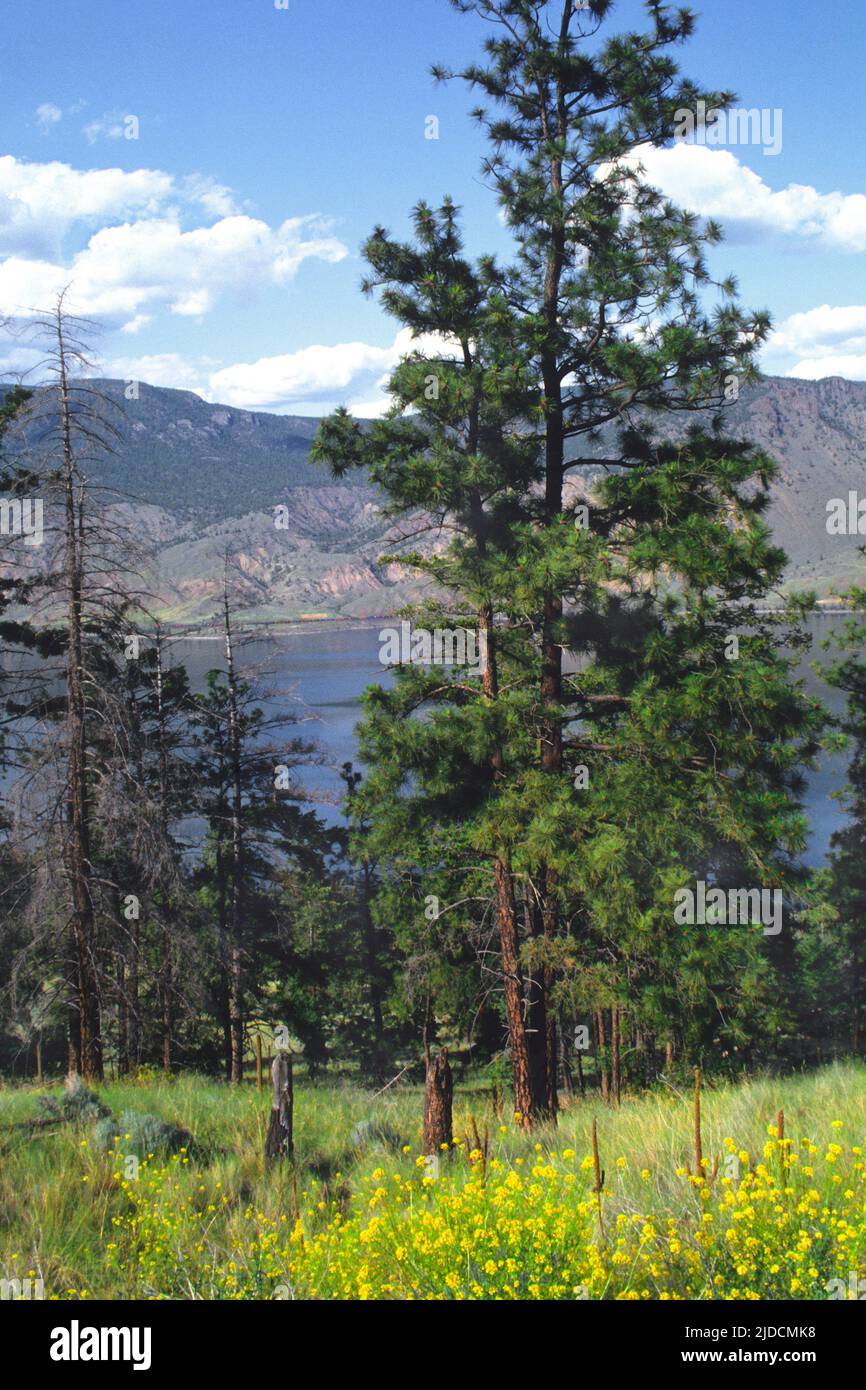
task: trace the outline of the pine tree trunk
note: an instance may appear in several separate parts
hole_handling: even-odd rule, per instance
[[[524,979],[525,1015],[533,1107],[533,1114],[540,1116],[546,1114],[548,1102],[547,1009],[542,977],[543,967],[539,963]],[[534,896],[528,885],[524,895],[524,918],[526,934],[535,947],[544,937],[541,907],[542,895]]]
[[[227,891],[225,858],[222,833],[218,831],[215,847],[215,866],[218,938],[220,946],[219,1010],[223,1041],[224,1064],[226,1080],[231,1081],[232,1057],[229,998],[229,977],[227,955],[228,926],[226,905]]]
[[[511,1059],[515,1113],[520,1113],[524,1127],[532,1128],[534,1109],[524,1007],[524,985],[520,963],[520,945],[516,902],[508,852],[501,850],[493,856],[493,872],[507,1023]],[[495,700],[498,696],[498,676],[492,612],[488,605],[479,615],[479,628],[484,640],[483,689],[486,699]],[[491,757],[491,766],[496,781],[504,777],[504,757],[501,747],[496,746]]]
[[[231,1058],[230,1071],[230,1083],[239,1085],[243,1080],[244,1054],[243,971],[241,949],[233,944],[231,949],[229,983],[229,1021]]]
[[[453,1099],[453,1080],[447,1050],[443,1047],[437,1057],[432,1058],[428,1052],[426,1063],[424,1120],[424,1153],[428,1155],[438,1154],[445,1148],[450,1151],[453,1139],[452,1105]]]
[[[534,1116],[534,1110],[527,1039],[523,1009],[524,989],[519,957],[519,940],[512,877],[509,865],[498,855],[494,861],[497,910],[507,1020],[510,1046],[515,1112],[520,1114],[524,1127],[531,1128]]]

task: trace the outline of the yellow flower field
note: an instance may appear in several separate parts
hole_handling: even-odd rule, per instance
[[[109,1153],[98,1153],[85,1132],[67,1155],[74,1170],[55,1175],[43,1160],[42,1224],[16,1213],[15,1248],[4,1248],[5,1276],[38,1270],[56,1297],[374,1300],[723,1300],[851,1298],[866,1290],[866,1071],[850,1065],[782,1083],[766,1081],[704,1094],[704,1170],[698,1175],[691,1145],[689,1095],[644,1097],[614,1113],[586,1100],[563,1114],[559,1128],[528,1136],[510,1118],[484,1114],[490,1137],[485,1150],[460,1141],[433,1166],[410,1142],[390,1153],[349,1156],[341,1169],[320,1158],[305,1168],[267,1170],[259,1157],[261,1133],[242,1123],[234,1151],[206,1161],[184,1150],[167,1159],[151,1155],[130,1174],[122,1133]],[[300,1090],[297,1111],[338,1128],[337,1110],[345,1121],[362,1096]],[[208,1106],[187,1082],[162,1089],[163,1110],[191,1125]],[[265,1116],[261,1096],[223,1093],[221,1123]],[[62,1256],[55,1207],[73,1199],[77,1208]],[[599,1192],[588,1133],[592,1117],[597,1117],[603,1183]],[[418,1094],[402,1095],[391,1114],[408,1119]],[[770,1108],[780,1096],[789,1103],[782,1135]],[[70,1236],[87,1234],[71,1266]],[[749,1108],[757,1113],[737,1131]]]

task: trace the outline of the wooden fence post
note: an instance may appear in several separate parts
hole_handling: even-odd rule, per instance
[[[271,1114],[265,1149],[266,1160],[274,1160],[293,1157],[293,1058],[288,1052],[279,1052],[274,1059],[271,1071],[273,1088]]]

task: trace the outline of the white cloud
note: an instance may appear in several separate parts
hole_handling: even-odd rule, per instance
[[[343,401],[358,418],[377,418],[392,404],[385,390],[391,372],[405,354],[420,350],[432,356],[449,354],[456,349],[444,339],[428,334],[414,340],[409,329],[402,329],[389,346],[381,347],[359,342],[305,348],[292,353],[221,367],[209,357],[187,358],[175,353],[112,358],[100,371],[113,377],[193,390],[206,399],[240,409],[286,412],[301,405],[313,414]]]
[[[276,227],[237,209],[231,190],[200,173],[178,178],[159,170],[143,168],[127,172],[118,168],[80,170],[62,162],[32,163],[4,155],[0,160],[0,314],[22,319],[50,306],[61,289],[69,287],[67,303],[70,312],[99,320],[105,328],[136,335],[162,310],[187,318],[202,318],[222,299],[253,295],[266,288],[284,289],[307,259],[337,264],[349,251],[319,215],[290,218]],[[74,229],[77,249],[69,253],[64,242]]]
[[[209,177],[197,174],[186,176],[180,181],[179,187],[183,200],[200,205],[206,214],[216,217],[230,216],[240,210],[230,189]]]
[[[856,379],[866,379],[866,305],[832,306],[826,304],[789,316],[772,334],[766,349],[766,361],[789,376],[812,379],[835,375]]]
[[[393,347],[378,348],[359,341],[330,346],[314,345],[289,354],[262,358],[250,363],[239,363],[222,369],[211,376],[210,387],[215,397],[226,403],[249,408],[261,408],[324,396],[333,397],[345,391],[359,379],[374,373],[379,376],[400,358]]]
[[[124,138],[127,128],[125,123],[128,119],[127,114],[119,111],[107,112],[82,126],[82,132],[89,143],[93,144],[100,139],[108,139],[115,140]]]
[[[862,355],[841,355],[834,357],[821,357],[817,359],[804,359],[798,362],[787,373],[788,377],[816,380],[832,376],[844,377],[849,380],[866,380],[866,354]]]
[[[274,230],[261,220],[234,211],[230,190],[198,175],[178,182],[166,173],[144,169],[128,173],[118,169],[79,171],[62,164],[31,165],[0,157],[0,251],[8,256],[0,265],[0,313],[18,314],[50,303],[61,287],[71,285],[70,310],[105,321],[106,327],[136,331],[155,307],[164,307],[181,316],[201,316],[224,294],[287,284],[304,261],[312,258],[335,263],[349,253],[318,216],[288,219]],[[65,227],[72,223],[112,222],[125,217],[118,225],[101,226],[71,259],[62,258],[57,244]],[[179,222],[178,201],[194,204],[199,214],[226,211],[212,225],[184,230]]]
[[[188,359],[177,353],[164,353],[130,357],[113,358],[105,367],[111,377],[127,381],[138,381],[157,386],[191,390],[208,398],[207,384],[209,375],[217,365],[216,359],[204,357]]]
[[[32,373],[38,373],[40,367],[44,362],[44,350],[20,342],[5,340],[0,343],[0,382],[7,384],[20,378],[27,384],[31,383]]]
[[[363,400],[353,399],[346,402],[353,416],[363,419],[378,419],[383,417],[393,404],[391,397],[387,394],[385,388],[390,375],[386,373],[377,383],[378,394],[370,399]]]
[[[866,305],[832,306],[826,304],[807,311],[791,315],[773,333],[767,348],[775,353],[804,353],[830,355],[841,350],[866,351]]]
[[[222,402],[249,409],[286,407],[293,402],[311,402],[322,399],[343,400],[358,414],[375,415],[383,413],[389,403],[383,389],[390,373],[405,354],[419,350],[433,355],[453,351],[453,345],[431,335],[413,338],[410,329],[401,329],[390,346],[378,347],[361,342],[350,342],[330,346],[316,345],[288,354],[261,358],[254,362],[234,364],[211,375],[209,386],[211,396]],[[377,388],[377,394],[368,399],[371,388]]]
[[[152,315],[146,314],[136,314],[129,321],[122,325],[121,332],[128,335],[135,335],[152,321]]]
[[[285,289],[305,261],[341,262],[349,253],[325,219],[315,214],[287,219],[275,227],[239,208],[230,189],[199,173],[176,177],[157,169],[79,169],[58,161],[39,163],[0,156],[0,314],[23,320],[50,306],[61,289],[68,288],[68,311],[99,320],[104,328],[135,336],[162,311],[186,318],[202,318],[222,300],[250,299],[263,289]],[[192,372],[195,386],[208,390],[208,373],[218,362]],[[370,348],[369,367],[384,368]],[[346,380],[365,365],[358,361]],[[310,365],[310,379],[316,380],[316,366]],[[178,367],[181,359],[161,359]]]
[[[857,252],[866,250],[866,194],[821,193],[810,185],[792,184],[776,192],[755,172],[742,164],[730,151],[679,143],[670,148],[639,147],[633,152],[632,161],[644,165],[648,180],[675,202],[727,224],[820,241],[832,249]]]
[[[61,255],[63,236],[72,229],[90,229],[120,221],[185,213],[216,218],[230,216],[239,211],[230,189],[198,173],[178,178],[159,170],[142,168],[127,172],[119,168],[80,170],[61,162],[28,162],[8,155],[0,157],[0,254],[29,254],[36,258]]]
[[[0,255],[19,254],[40,258],[59,254],[63,234],[76,223],[91,227],[120,218],[154,216],[177,195],[175,180],[169,174],[145,168],[127,172],[118,168],[79,170],[62,162],[33,163],[0,155]]]
[[[52,102],[41,103],[37,108],[35,112],[37,123],[42,131],[47,132],[62,119],[63,113],[61,109]]]

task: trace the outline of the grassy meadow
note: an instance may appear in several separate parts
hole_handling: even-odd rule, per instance
[[[65,1299],[729,1299],[845,1297],[866,1274],[866,1066],[840,1063],[815,1073],[703,1089],[701,1110],[702,1176],[696,1165],[693,1096],[686,1085],[626,1099],[617,1111],[592,1098],[571,1102],[556,1127],[525,1133],[511,1113],[498,1114],[490,1092],[459,1087],[455,1095],[455,1148],[434,1167],[420,1154],[422,1095],[412,1086],[375,1096],[354,1087],[297,1084],[295,1100],[295,1165],[266,1166],[262,1155],[269,1114],[269,1094],[250,1085],[235,1089],[192,1075],[170,1080],[151,1075],[101,1088],[99,1097],[115,1116],[145,1111],[190,1132],[192,1140],[136,1154],[136,1136],[116,1125],[106,1145],[92,1120],[34,1124],[39,1095],[61,1090],[22,1085],[0,1087],[0,1276],[43,1280],[45,1298]],[[590,1137],[595,1117],[603,1181],[599,1195]]]

